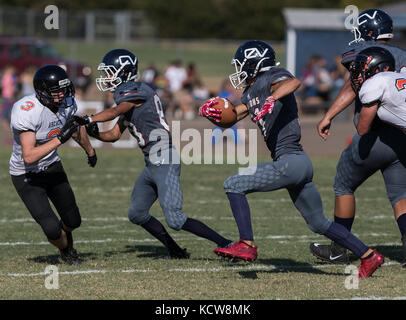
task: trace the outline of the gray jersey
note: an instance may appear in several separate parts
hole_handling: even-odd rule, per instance
[[[131,135],[137,139],[138,144],[146,157],[150,156],[150,152],[155,152],[159,150],[164,150],[168,149],[172,146],[172,142],[169,125],[167,124],[160,99],[154,90],[149,86],[142,82],[128,82],[122,84],[115,90],[114,97],[115,102],[118,106],[122,102],[128,101],[131,102],[142,102],[141,106],[132,108],[131,110],[121,116]],[[152,147],[159,143],[159,148]]]
[[[272,114],[267,114],[260,120],[256,122],[262,133],[267,146],[271,153],[273,159],[277,159],[283,154],[293,151],[303,150],[300,144],[301,132],[298,117],[298,111],[295,96],[291,93],[275,102],[274,108]],[[272,68],[259,76],[253,85],[246,88],[241,99],[242,103],[246,105],[249,111],[251,119],[255,117],[265,102],[266,98],[270,96],[270,90],[272,85],[280,81],[295,77],[286,70],[281,68]]]
[[[58,155],[56,149],[52,151],[37,162],[29,165],[24,162],[22,155],[22,149],[20,139],[20,133],[27,131],[31,131],[35,133],[36,141],[36,146],[41,145],[53,139],[58,134],[68,118],[72,116],[77,110],[76,102],[70,108],[59,108],[56,114],[52,112],[49,108],[41,104],[34,94],[22,98],[14,104],[11,113],[11,119],[10,124],[13,135],[13,149],[10,161],[10,175],[21,175],[31,171],[36,172],[40,171],[54,162],[60,160]]]
[[[374,41],[360,41],[360,42],[352,44],[348,50],[342,55],[342,64],[348,69],[351,64],[355,59],[356,55],[361,51],[369,47],[378,46],[376,47],[381,47],[389,51],[393,56],[395,60],[395,71],[402,72],[406,71],[406,50],[402,49],[398,47],[386,44],[378,43]],[[360,111],[362,107],[362,104],[357,95],[355,102],[354,118],[354,122],[355,126],[357,125]],[[376,119],[375,125],[380,122]]]

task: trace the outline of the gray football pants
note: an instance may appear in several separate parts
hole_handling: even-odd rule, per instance
[[[381,171],[385,184],[388,198],[393,207],[399,200],[406,198],[406,136],[398,129],[385,127],[384,135],[374,131],[362,136],[355,134],[350,145],[344,150],[337,165],[336,175],[334,181],[334,190],[336,196],[349,195],[353,195],[356,189],[369,177],[379,170]]]
[[[180,181],[181,164],[171,164],[155,165],[149,164],[144,169],[136,181],[131,196],[131,202],[128,214],[129,219],[132,223],[141,225],[147,222],[151,216],[149,211],[154,202],[158,199],[167,223],[169,227],[176,230],[180,230],[184,224],[187,218],[182,211],[183,197]]]
[[[314,232],[324,234],[330,226],[332,222],[325,217],[320,194],[312,182],[313,174],[313,167],[311,162],[306,153],[301,151],[288,153],[283,155],[273,162],[267,162],[258,164],[254,173],[252,175],[252,169],[248,168],[240,173],[229,177],[224,183],[224,188],[227,193],[233,193],[246,194],[254,192],[265,192],[286,188],[288,191],[293,203],[305,220],[309,228]]]

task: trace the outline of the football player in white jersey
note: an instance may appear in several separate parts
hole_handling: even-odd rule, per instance
[[[406,89],[406,73],[402,73],[394,72],[395,68],[395,61],[393,56],[390,52],[383,48],[377,47],[371,47],[360,52],[356,57],[355,62],[351,68],[351,82],[354,90],[358,91],[359,97],[362,104],[357,130],[360,135],[366,134],[370,129],[376,115],[381,120],[398,128],[406,133]]]
[[[79,129],[72,117],[77,110],[74,95],[74,87],[65,70],[56,65],[47,65],[38,69],[34,76],[34,81],[35,94],[23,97],[13,105],[10,124],[13,135],[13,149],[10,161],[10,175],[17,192],[33,218],[41,227],[50,243],[57,247],[60,251],[62,260],[69,264],[80,264],[80,259],[73,245],[72,231],[80,226],[81,222],[80,213],[71,188],[57,152],[59,146],[69,140],[72,136],[87,153],[89,165],[94,167],[97,160],[95,152],[84,129]],[[52,209],[49,200],[53,203],[60,217],[60,220]]]

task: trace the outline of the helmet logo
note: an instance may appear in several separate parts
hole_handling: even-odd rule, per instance
[[[132,58],[128,55],[122,55],[124,56],[119,56],[119,60],[121,65],[125,65],[129,63],[129,64],[134,65],[136,64],[137,60],[137,58],[136,57]]]
[[[66,79],[60,80],[59,80],[58,84],[60,85],[58,86],[64,87],[70,84],[70,81],[67,77]]]
[[[245,50],[244,51],[244,55],[246,59],[259,58],[263,58],[267,52],[268,50],[268,48],[264,50],[262,54],[260,52],[258,49],[259,48],[249,48]]]
[[[358,25],[361,25],[367,22],[367,19],[366,19],[362,21],[359,20],[363,17],[366,17],[370,19],[370,20],[375,19],[376,15],[378,12],[379,11],[374,11],[373,15],[372,16],[367,13],[365,13],[358,17]]]

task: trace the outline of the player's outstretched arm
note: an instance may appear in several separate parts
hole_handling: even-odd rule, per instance
[[[91,116],[87,116],[87,115],[81,117],[77,116],[73,116],[75,117],[75,121],[80,125],[86,125],[92,122],[105,122],[110,121],[125,113],[129,111],[134,107],[138,106],[139,104],[138,103],[123,101],[125,102],[122,102],[118,105],[114,107],[107,109],[96,114]]]
[[[337,115],[347,108],[355,99],[356,95],[353,89],[352,89],[350,80],[347,80],[337,97],[327,112],[317,126],[317,131],[320,137],[325,141],[330,134],[331,123],[335,116]]]
[[[93,122],[87,125],[86,126],[86,130],[89,136],[93,137],[101,141],[105,142],[109,142],[113,143],[121,138],[122,133],[124,132],[127,127],[124,123],[124,118],[121,117],[113,127],[113,128],[107,131],[101,132],[99,132],[98,126],[96,122]]]
[[[377,102],[367,105],[363,105],[363,106],[360,113],[358,122],[357,126],[357,130],[358,134],[362,136],[369,132],[372,123],[377,113],[378,107],[378,103]]]

